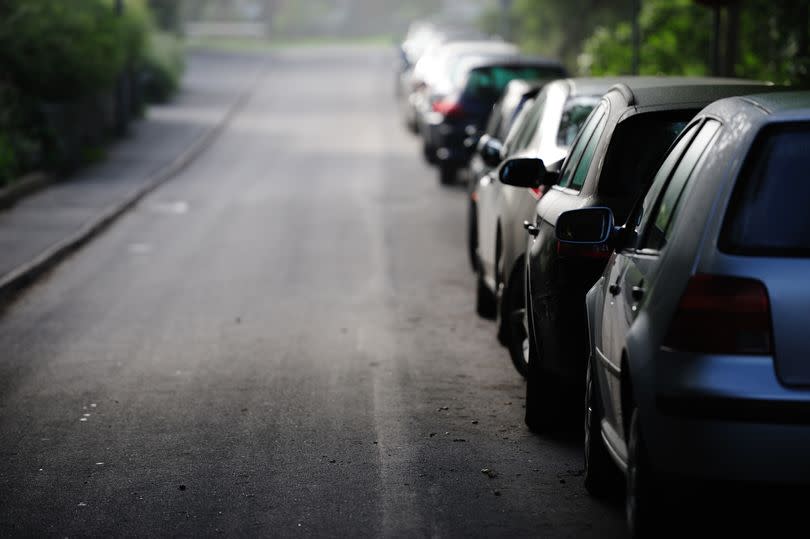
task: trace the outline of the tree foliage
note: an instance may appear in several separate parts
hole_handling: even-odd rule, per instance
[[[514,0],[512,18],[517,38],[528,50],[558,56],[573,70],[585,74],[628,74],[632,67],[631,0]],[[778,83],[807,84],[810,80],[810,54],[808,40],[810,0],[739,0],[739,20],[736,61],[734,65],[734,74],[745,77],[771,80]],[[702,75],[712,73],[712,49],[713,35],[712,10],[692,0],[640,0],[640,74]]]
[[[112,0],[83,0],[79,2],[55,2],[51,0],[4,0],[0,21],[0,64],[4,66],[10,81],[24,92],[54,101],[77,99],[111,85],[125,64],[137,58],[142,51],[148,24],[148,15],[141,2],[128,2],[126,16],[120,17],[115,14]]]

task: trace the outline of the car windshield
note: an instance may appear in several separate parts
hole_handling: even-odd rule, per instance
[[[721,245],[724,250],[742,254],[785,255],[810,256],[810,214],[807,210],[807,203],[810,198],[810,184],[807,180],[807,172],[810,168],[810,124],[803,123],[772,128],[764,132],[753,146],[754,152],[744,168],[733,198],[725,225]]]
[[[497,99],[510,81],[517,79],[529,80],[550,79],[563,76],[562,72],[558,67],[552,66],[489,66],[472,69],[468,75],[464,92],[471,96],[483,99]]]
[[[568,148],[573,142],[583,124],[592,110],[599,103],[599,97],[593,96],[570,97],[565,105],[557,135],[557,145],[563,148]]]

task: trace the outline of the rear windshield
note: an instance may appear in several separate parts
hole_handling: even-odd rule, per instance
[[[686,125],[697,114],[696,110],[687,109],[682,111],[673,111],[639,114],[619,123],[612,138],[598,188],[600,194],[607,196],[633,200],[648,187],[667,150]]]
[[[510,81],[517,79],[530,80],[558,78],[565,75],[560,68],[550,66],[490,66],[470,70],[464,92],[468,96],[495,101],[501,94]]]
[[[759,135],[746,162],[734,192],[721,236],[720,246],[722,250],[733,253],[769,256],[810,256],[810,155],[810,123],[800,123],[768,128]]]
[[[568,99],[565,105],[557,135],[557,145],[563,148],[568,148],[572,144],[584,122],[587,118],[592,110],[599,103],[600,98],[596,96],[581,96]]]

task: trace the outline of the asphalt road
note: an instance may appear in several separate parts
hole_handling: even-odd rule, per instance
[[[95,536],[207,535],[288,536],[458,536],[623,537],[625,532],[621,503],[593,501],[583,489],[579,434],[545,437],[530,434],[522,423],[524,385],[494,337],[494,327],[474,314],[474,280],[465,257],[465,190],[439,187],[434,171],[421,162],[418,141],[404,130],[394,106],[390,51],[367,49],[306,50],[275,53],[247,104],[204,155],[26,293],[0,316],[0,535]]]

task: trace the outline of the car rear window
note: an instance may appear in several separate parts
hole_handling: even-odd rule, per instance
[[[565,73],[558,68],[551,66],[488,66],[474,69],[470,71],[465,88],[465,94],[482,99],[496,100],[501,94],[509,82],[516,79],[531,80],[560,78]]]
[[[807,207],[810,201],[810,123],[794,123],[766,128],[757,138],[739,177],[725,221],[720,244],[722,250],[736,254],[771,256],[810,256],[810,212]]]
[[[648,113],[640,114],[629,118],[618,125],[612,137],[606,157],[604,168],[600,176],[599,193],[606,196],[628,198],[633,199],[649,186],[667,150],[690,120],[694,117],[698,110],[690,110]]]
[[[596,96],[581,96],[569,98],[566,102],[557,135],[557,145],[563,148],[568,148],[573,142],[582,126],[592,110],[600,102],[600,97]]]

